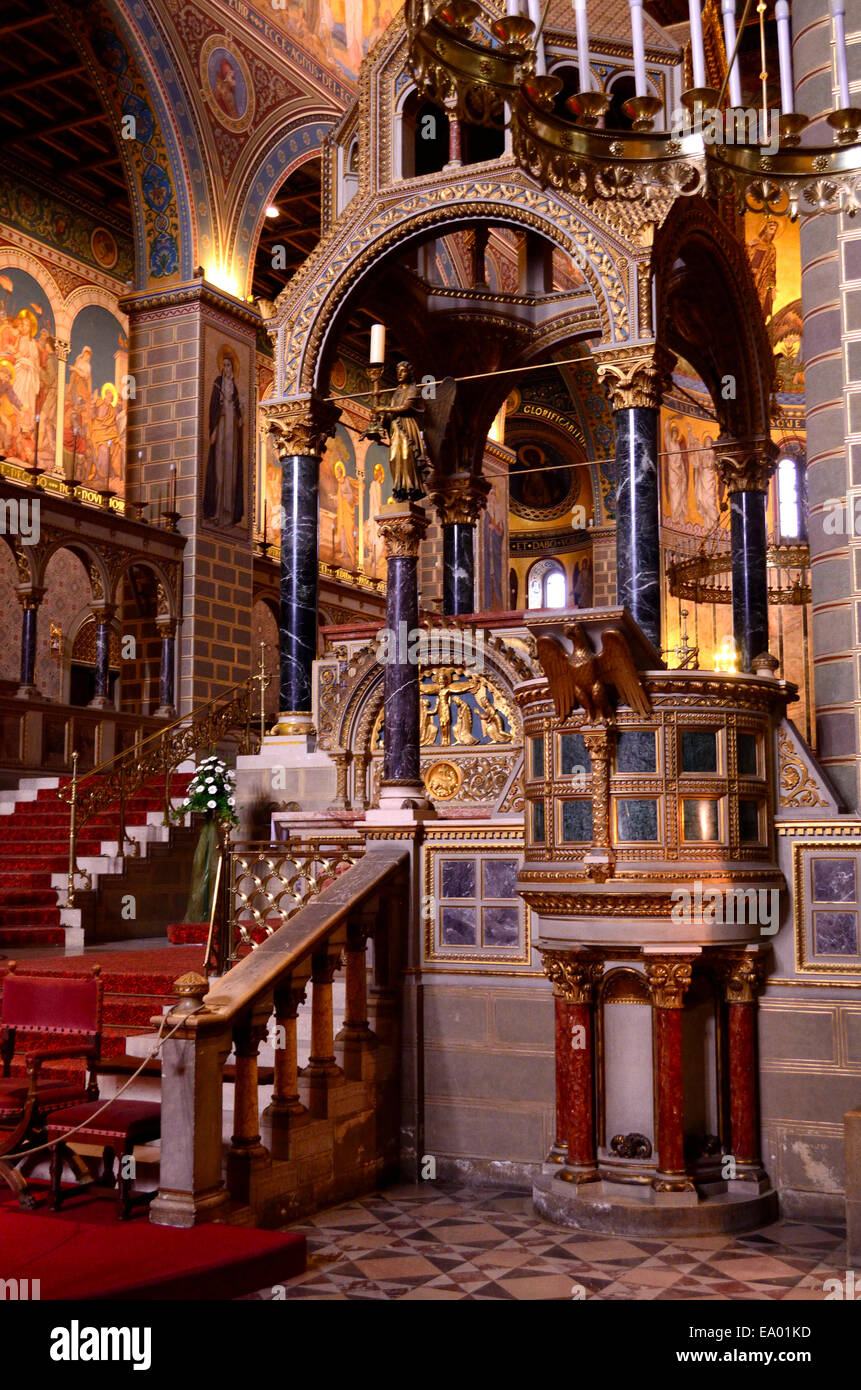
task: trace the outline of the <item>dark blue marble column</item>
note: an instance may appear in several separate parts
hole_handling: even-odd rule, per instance
[[[159,681],[159,708],[156,712],[159,717],[172,717],[175,713],[175,626],[173,622],[159,623],[159,630],[161,637],[161,651]]]
[[[475,611],[475,541],[476,527],[474,523],[462,522],[443,523],[443,543],[444,577],[443,610],[446,615],[471,614]]]
[[[94,698],[89,702],[92,707],[103,708],[110,703],[108,698],[110,653],[110,614],[99,610],[95,613],[96,629],[95,676]]]
[[[413,503],[389,504],[376,520],[384,542],[387,560],[386,626],[389,636],[385,658],[384,685],[384,747],[383,784],[422,789],[420,769],[420,699],[418,662],[414,659],[416,644],[411,637],[419,628],[418,563],[420,543],[426,533],[428,521],[424,511]]]
[[[750,671],[753,659],[768,650],[768,612],[766,494],[759,490],[734,491],[729,494],[731,534],[733,630],[740,656],[740,669]]]
[[[614,411],[616,434],[615,471],[617,561],[617,605],[625,607],[657,648],[661,647],[661,601],[658,478],[658,409],[644,406],[632,406]]]
[[[39,601],[29,596],[22,598],[21,658],[20,663],[20,694],[33,692],[34,688],[38,611]]]
[[[282,714],[310,712],[312,700],[312,665],[316,656],[318,583],[318,515],[319,459],[316,455],[290,455],[281,459],[282,481],[281,575],[280,580],[280,695],[279,708]]]

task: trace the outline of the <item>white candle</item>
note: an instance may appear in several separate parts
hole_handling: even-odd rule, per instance
[[[509,16],[515,16],[519,14],[519,0],[506,0],[506,14]]]
[[[735,49],[736,41],[735,14],[735,0],[722,0],[722,13],[727,62],[731,60]],[[729,70],[729,87],[730,107],[739,108],[742,104],[741,86],[738,61],[737,56]]]
[[[791,32],[789,0],[776,0],[775,13],[777,28],[781,93],[781,108],[784,114],[792,114],[794,110],[794,93],[791,50]]]
[[[706,86],[705,56],[702,23],[701,0],[689,0],[689,6],[693,79],[693,86],[698,89]]]
[[[645,96],[647,92],[644,39],[643,0],[630,0],[633,51],[635,74],[635,90],[638,97]]]
[[[546,62],[543,37],[539,32],[539,27],[541,22],[542,0],[527,0],[527,13],[534,26],[533,35],[536,51],[536,75],[541,76],[546,75]]]
[[[589,60],[587,6],[587,0],[574,0],[580,85],[580,91],[585,92],[591,91],[591,80]]]
[[[371,330],[370,364],[376,366],[382,366],[385,361],[385,348],[386,330],[384,325],[380,324],[373,324]]]
[[[836,69],[838,92],[838,108],[845,110],[851,105],[850,98],[845,29],[845,13],[846,7],[845,0],[829,0],[833,23]]]

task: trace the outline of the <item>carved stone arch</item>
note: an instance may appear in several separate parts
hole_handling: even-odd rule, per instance
[[[62,291],[45,263],[27,252],[11,246],[3,246],[2,257],[4,267],[23,270],[37,281],[49,302],[54,318],[56,336],[61,339],[68,339],[70,324],[66,316]]]
[[[76,317],[83,309],[94,305],[106,309],[119,323],[127,335],[128,331],[128,316],[118,308],[116,294],[112,295],[107,291],[95,285],[85,285],[77,288],[66,299],[63,308],[68,324],[67,332],[70,333]]]
[[[122,602],[122,584],[126,574],[133,568],[138,567],[149,570],[156,582],[158,598],[157,603],[158,616],[167,616],[174,622],[180,617],[180,597],[178,593],[179,571],[163,565],[148,556],[128,556],[122,553],[118,563],[110,566],[111,584],[109,602],[119,609]]]
[[[109,602],[112,589],[110,571],[97,549],[85,540],[64,535],[48,538],[38,558],[39,584],[43,586],[48,566],[53,555],[62,550],[68,550],[80,561],[88,577],[92,599]]]
[[[774,358],[746,251],[702,197],[680,198],[655,236],[652,262],[657,288],[657,339],[671,351],[688,359],[708,386],[723,435],[742,441],[770,439],[772,393],[775,382]],[[736,399],[723,399],[720,383],[727,375],[735,379]],[[688,337],[680,321],[684,313],[690,313]],[[704,315],[705,323],[697,326],[696,315]]]
[[[547,190],[542,190],[512,165],[500,169],[494,180],[460,171],[460,180],[427,183],[403,196],[400,202],[381,207],[379,199],[358,196],[283,291],[268,329],[276,341],[276,393],[283,397],[326,387],[320,372],[329,333],[338,315],[361,281],[378,269],[391,253],[432,233],[442,235],[478,220],[540,233],[578,261],[595,299],[602,340],[608,345],[629,339],[630,327],[628,286],[608,248],[592,228],[586,213]]]
[[[270,135],[270,142],[255,154],[253,163],[246,173],[237,199],[235,215],[229,232],[225,255],[229,266],[247,296],[251,293],[254,270],[254,256],[265,219],[267,205],[273,201],[278,190],[296,169],[313,159],[322,157],[326,138],[334,128],[338,113],[331,111],[315,113],[304,111],[286,127],[280,125]]]

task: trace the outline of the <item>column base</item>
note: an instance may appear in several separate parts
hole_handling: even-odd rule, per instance
[[[177,711],[175,707],[171,705],[162,705],[154,712],[154,717],[171,720],[177,718]]]
[[[34,685],[20,685],[16,691],[14,698],[24,700],[40,700],[45,699]]]
[[[544,1161],[545,1165],[559,1166],[565,1163],[567,1159],[568,1151],[567,1143],[554,1142],[551,1147]]]
[[[216,1218],[222,1214],[230,1199],[226,1187],[220,1186],[207,1192],[195,1193],[160,1190],[148,1210],[151,1223],[180,1228],[188,1228]]]
[[[316,732],[313,725],[313,718],[310,711],[280,711],[276,722],[269,731],[270,736],[274,735],[280,738],[287,736],[302,736],[308,738],[316,738]]]
[[[652,1182],[652,1201],[659,1206],[678,1207],[697,1206],[700,1200],[696,1189],[692,1181],[688,1177],[673,1175],[663,1175],[659,1172]]]
[[[92,698],[87,707],[93,709],[105,709],[114,708],[113,703],[107,695],[97,695]]]
[[[365,814],[365,821],[369,824],[409,824],[437,818],[437,810],[428,798],[424,784],[420,780],[415,782],[381,782],[378,807],[369,809]]]
[[[756,1229],[777,1220],[779,1215],[777,1194],[771,1190],[761,1194],[751,1191],[739,1191],[745,1184],[722,1184],[722,1191],[714,1194],[692,1192],[692,1200],[682,1204],[661,1202],[650,1184],[627,1184],[609,1181],[605,1178],[595,1182],[579,1184],[563,1181],[563,1172],[557,1170],[539,1175],[533,1182],[533,1205],[538,1212],[559,1226],[617,1235],[669,1237],[674,1236],[742,1232]]]

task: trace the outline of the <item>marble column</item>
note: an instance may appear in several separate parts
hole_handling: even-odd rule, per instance
[[[23,699],[40,697],[35,684],[35,673],[38,621],[38,610],[44,596],[44,589],[29,588],[25,591],[18,591],[18,597],[22,610],[20,658],[20,684],[15,697]]]
[[[476,610],[475,587],[475,556],[477,523],[486,506],[491,484],[482,475],[463,472],[432,480],[429,491],[440,521],[443,533],[443,611],[445,615],[473,614]]]
[[[387,566],[386,625],[388,640],[383,656],[385,666],[383,787],[408,790],[423,801],[425,795],[420,770],[419,714],[420,710],[419,668],[416,660],[410,660],[412,635],[419,627],[418,583],[417,575],[419,549],[429,524],[426,512],[413,502],[388,504],[375,520],[384,543]]]
[[[175,698],[175,664],[176,624],[172,619],[157,620],[157,626],[161,639],[160,671],[159,676],[159,707],[156,711],[156,717],[171,718],[176,717]]]
[[[658,1172],[653,1184],[656,1194],[692,1194],[696,1202],[695,1189],[686,1171],[684,1149],[682,1014],[685,994],[691,983],[692,967],[689,959],[673,957],[646,960],[646,973],[655,1019],[655,1065],[657,1097],[656,1133],[657,1140]]]
[[[262,409],[275,442],[282,469],[281,512],[280,652],[280,682],[279,719],[272,732],[283,734],[311,734],[312,666],[317,653],[318,535],[319,460],[327,438],[334,432],[339,412],[330,404],[313,396],[265,405]]]
[[[720,478],[729,495],[732,574],[732,596],[733,628],[741,670],[749,671],[755,658],[768,650],[768,609],[766,509],[768,486],[775,467],[776,451],[770,440],[747,446],[731,440],[719,439],[715,452],[716,464]]]
[[[763,981],[763,962],[754,951],[729,958],[724,973],[724,983],[727,1006],[727,1036],[730,1138],[729,1149],[735,1161],[737,1178],[746,1181],[758,1181],[765,1176],[761,1166],[759,1142],[758,1068],[757,1063],[757,997]]]
[[[461,124],[458,115],[458,105],[456,97],[446,98],[444,105],[449,119],[449,158],[445,168],[452,169],[461,167],[462,161],[462,133]]]
[[[556,1089],[556,1135],[546,1162],[565,1165],[561,1178],[578,1184],[598,1180],[595,1121],[594,1064],[594,997],[603,973],[603,962],[576,952],[546,950],[542,953],[544,970],[554,985]]]
[[[669,377],[673,358],[658,346],[647,350],[622,348],[597,355],[599,376],[609,391],[615,426],[616,582],[618,605],[626,608],[657,649],[661,647],[661,601],[659,479],[658,473],[660,404]]]
[[[115,610],[109,606],[92,609],[96,625],[95,670],[95,693],[88,706],[100,710],[111,706],[109,695],[111,624]]]

